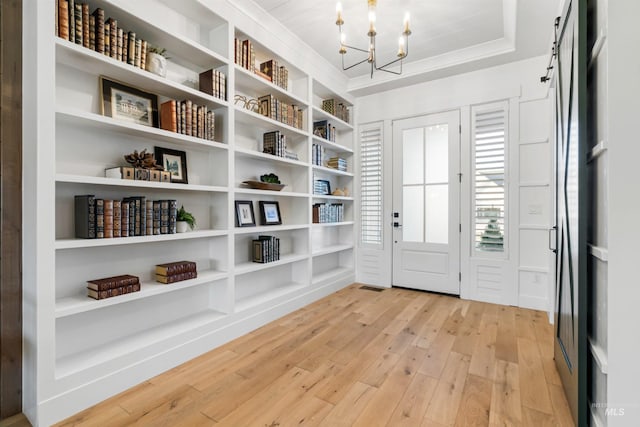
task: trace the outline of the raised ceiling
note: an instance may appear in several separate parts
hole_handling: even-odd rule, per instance
[[[369,64],[362,64],[344,72],[349,79],[349,87],[356,95],[400,86],[443,76],[541,55],[549,52],[554,20],[561,0],[378,0],[376,29],[378,34],[376,43],[378,66],[395,58],[405,12],[410,11],[411,21],[410,51],[401,77],[377,71],[371,80]],[[335,9],[336,1],[286,0],[259,0],[257,4],[281,22],[318,53],[338,69],[342,70],[341,57],[338,53],[339,39]],[[368,43],[366,35],[368,28],[366,0],[342,0],[344,27],[348,44],[366,48]],[[349,52],[345,57],[345,64],[349,65],[364,58],[355,52]]]

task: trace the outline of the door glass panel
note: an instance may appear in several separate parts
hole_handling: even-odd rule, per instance
[[[417,186],[403,186],[403,226],[402,230],[403,234],[403,241],[408,242],[424,242],[424,186],[419,185]]]
[[[448,183],[448,124],[442,124],[440,125],[430,126],[425,128],[425,169],[426,167],[425,183]]]
[[[424,183],[424,132],[423,128],[412,129],[404,130],[402,139],[403,155],[403,184],[420,184]]]
[[[425,186],[425,241],[428,243],[433,243],[448,244],[448,232],[449,228],[448,219],[448,183],[441,185],[429,185]]]

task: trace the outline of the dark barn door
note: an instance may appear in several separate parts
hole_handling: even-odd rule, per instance
[[[586,397],[586,270],[585,195],[586,182],[584,178],[586,167],[584,121],[585,116],[586,70],[583,29],[585,20],[580,19],[584,9],[582,0],[573,0],[569,4],[560,23],[556,77],[556,219],[557,235],[556,276],[555,333],[554,358],[577,425],[585,425],[587,412]]]

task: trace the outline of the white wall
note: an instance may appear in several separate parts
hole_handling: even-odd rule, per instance
[[[356,274],[359,281],[385,286],[391,286],[391,141],[392,120],[451,110],[459,110],[461,119],[461,170],[463,174],[461,211],[462,231],[462,297],[485,300],[546,310],[551,310],[553,295],[550,281],[551,259],[547,246],[547,229],[551,223],[551,150],[549,142],[550,104],[547,99],[547,85],[540,83],[540,77],[546,69],[546,56],[530,59],[357,98],[356,124],[383,121],[385,130],[383,170],[384,186],[384,244],[381,249],[359,248]],[[471,256],[470,180],[470,112],[471,106],[502,100],[509,101],[510,135],[508,146],[508,158],[510,179],[508,204],[510,222],[508,227],[509,249],[506,259],[500,261],[479,259]],[[471,278],[477,274],[477,268],[484,264],[498,265],[502,289],[498,294],[483,293]],[[363,270],[364,259],[378,259],[378,271]]]

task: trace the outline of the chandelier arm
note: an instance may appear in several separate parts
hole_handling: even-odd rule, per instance
[[[368,57],[363,60],[359,62],[353,64],[347,67],[345,67],[344,62],[344,55],[342,55],[342,65],[343,71],[345,71],[350,69],[356,66],[368,61]]]
[[[386,71],[391,72],[391,71],[384,69],[398,62],[400,62],[402,66],[402,61],[404,58],[405,57],[402,58],[398,58],[387,63],[381,66],[376,66],[375,69],[381,71]]]
[[[350,49],[356,50],[361,52],[368,53],[368,50],[363,49],[345,44],[341,46],[343,46]]]

